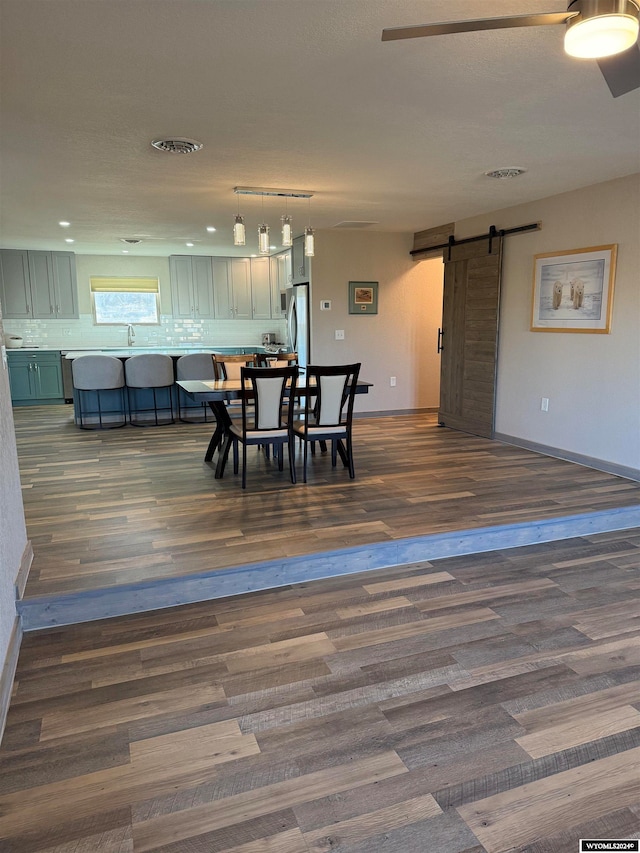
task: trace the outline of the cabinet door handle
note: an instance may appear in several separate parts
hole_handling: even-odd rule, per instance
[[[438,355],[443,349],[442,340],[443,342],[443,332],[441,328],[438,328],[437,350]]]
[[[60,306],[58,305],[56,305],[56,313],[59,314],[60,312]]]

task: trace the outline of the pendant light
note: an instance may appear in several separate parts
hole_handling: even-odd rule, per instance
[[[258,225],[258,253],[262,255],[268,255],[270,250],[269,230],[269,226],[264,223],[264,195],[262,195],[262,214],[263,224]]]
[[[309,225],[305,228],[304,235],[304,253],[305,257],[314,257],[314,231],[310,224],[310,198],[309,200]]]
[[[235,246],[244,246],[246,241],[246,234],[245,229],[244,218],[241,214],[236,214],[233,229],[233,241]]]
[[[289,248],[293,246],[292,223],[292,218],[288,215],[287,208],[287,202],[285,196],[285,214],[281,217],[282,229],[282,246],[285,248]]]
[[[268,255],[270,250],[269,230],[269,226],[265,224],[261,224],[258,228],[258,253],[264,255]]]

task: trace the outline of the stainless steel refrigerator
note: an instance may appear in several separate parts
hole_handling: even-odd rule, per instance
[[[291,350],[298,353],[298,363],[300,367],[306,367],[310,357],[310,317],[309,294],[309,284],[298,284],[287,290],[287,325],[288,345]]]

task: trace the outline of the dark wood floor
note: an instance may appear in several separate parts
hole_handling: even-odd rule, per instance
[[[544,519],[640,504],[640,484],[557,459],[436,426],[435,414],[357,420],[354,427],[356,480],[351,482],[342,466],[332,469],[328,457],[318,455],[311,463],[308,484],[293,484],[257,451],[250,451],[248,487],[245,493],[230,470],[223,480],[215,481],[212,467],[202,462],[212,425],[175,425],[156,428],[82,432],[72,424],[70,406],[14,409],[27,527],[36,554],[25,592],[27,598],[177,577],[271,559],[278,559],[422,535]]]
[[[640,823],[640,529],[374,572],[29,635],[24,639],[0,760],[0,849],[5,853],[278,853],[577,853],[579,838],[636,838]]]

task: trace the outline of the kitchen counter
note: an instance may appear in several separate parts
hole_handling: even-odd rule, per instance
[[[134,355],[143,354],[162,354],[177,358],[183,355],[199,353],[216,352],[228,354],[262,352],[270,352],[269,347],[249,345],[247,346],[222,346],[218,347],[212,346],[166,347],[138,347],[110,348],[106,347],[93,349],[86,349],[60,350],[65,359],[72,360],[83,355],[96,355],[105,354],[120,358],[127,358]],[[285,349],[285,345],[281,345],[281,349]]]

